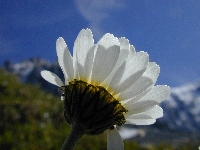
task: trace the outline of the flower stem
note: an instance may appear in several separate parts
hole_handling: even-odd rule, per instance
[[[64,144],[63,145],[61,150],[73,150],[75,146],[79,140],[85,133],[83,129],[82,129],[80,125],[76,124],[73,124],[72,127],[72,129],[67,139],[66,139]]]

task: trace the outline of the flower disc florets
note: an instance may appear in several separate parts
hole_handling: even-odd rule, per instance
[[[74,124],[72,123],[78,124],[85,130],[86,134],[99,134],[110,128],[111,130],[115,124],[116,125],[120,126],[125,123],[125,118],[123,114],[128,111],[119,103],[119,101],[114,98],[106,89],[101,86],[94,86],[83,81],[79,81],[73,80],[75,81],[69,82],[69,85],[63,86],[60,88],[62,91],[64,95],[64,104],[65,108],[64,113],[66,120],[69,124]]]

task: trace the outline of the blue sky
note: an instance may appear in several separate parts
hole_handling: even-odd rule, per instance
[[[128,38],[131,44],[134,45],[137,51],[146,51],[150,56],[150,60],[155,62],[161,66],[161,72],[157,84],[166,84],[173,87],[195,80],[200,77],[200,0],[129,0],[125,1],[119,0],[84,0],[64,1],[66,0],[51,1],[31,0],[27,1],[23,0],[6,1],[0,0],[0,65],[7,59],[15,63],[33,57],[44,58],[49,61],[52,62],[57,60],[55,46],[55,42],[58,37],[62,36],[65,40],[70,50],[72,51],[74,41],[79,32],[83,28],[90,28],[93,32],[96,43],[103,34],[108,32],[113,34],[118,37],[124,37]]]

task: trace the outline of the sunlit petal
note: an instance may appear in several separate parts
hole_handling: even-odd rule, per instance
[[[120,51],[118,59],[114,68],[107,78],[105,79],[103,84],[106,85],[107,85],[111,82],[110,81],[112,78],[117,69],[118,69],[127,58],[130,52],[130,45],[128,39],[124,38],[120,38],[119,40],[120,44]]]
[[[147,53],[143,52],[139,52],[137,53],[136,53],[132,56],[127,59],[119,68],[115,73],[109,85],[109,86],[114,92],[114,94],[120,93],[127,89],[128,88],[140,78],[145,70],[148,63],[149,58]]]
[[[159,102],[159,103],[166,99],[169,95],[170,93],[170,88],[167,86],[163,85],[159,85],[157,86],[156,86],[149,92],[144,96],[140,99],[143,100],[153,100]]]
[[[154,119],[127,119],[125,124],[129,124],[140,125],[149,125],[154,124],[156,120]]]
[[[64,85],[63,84],[60,78],[55,74],[49,71],[44,70],[42,71],[41,72],[41,76],[47,81],[55,85],[60,87]]]
[[[117,96],[121,97],[119,98],[125,100],[129,99],[138,95],[144,91],[151,85],[153,84],[153,83],[152,79],[143,76],[141,77],[132,85],[126,90],[121,93]]]
[[[69,80],[70,81],[74,79],[74,71],[72,61],[72,57],[64,40],[62,37],[59,37],[56,42],[56,47],[58,59],[59,64],[64,74],[65,78],[65,79],[66,84]]]
[[[126,105],[126,107],[128,110],[127,114],[129,115],[136,114],[146,111],[152,109],[156,104],[157,106],[158,102],[151,100],[147,100],[145,101],[139,101],[135,103],[129,104],[131,105]]]
[[[141,113],[142,114],[148,115],[155,119],[160,118],[163,116],[163,109],[159,106],[157,105],[155,106],[151,109]]]
[[[143,76],[147,77],[152,79],[154,85],[159,75],[160,71],[160,67],[154,62],[149,62],[147,66],[147,68],[144,73]]]
[[[109,33],[107,33],[98,41],[97,45],[101,45],[106,49],[114,45],[120,46],[118,45],[120,44],[119,41],[117,37],[114,37],[114,35]]]
[[[79,75],[81,80],[83,80],[87,82],[87,78],[88,79],[91,72],[94,56],[94,50],[95,46],[94,45],[93,35],[90,29],[86,29],[81,30],[74,44],[74,49],[76,53],[76,57],[78,72]]]
[[[125,114],[126,119],[130,119],[136,117],[143,119],[145,119],[145,117],[148,117],[146,119],[155,119],[159,118],[163,116],[163,111],[161,107],[157,105],[154,106],[154,107],[146,111],[136,114],[129,115],[127,114],[128,115]],[[143,118],[141,117],[144,116]]]
[[[106,50],[104,46],[98,45],[97,51],[95,56],[94,61],[93,67],[92,69],[91,80],[93,84],[97,84],[100,85],[106,78],[111,72],[115,66],[119,56],[120,51],[120,47],[115,45],[110,47],[107,49]],[[110,59],[110,56],[112,56],[112,59]]]

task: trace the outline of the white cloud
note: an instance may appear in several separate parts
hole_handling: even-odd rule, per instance
[[[120,10],[124,8],[125,7],[125,3],[119,0],[75,0],[75,2],[77,9],[82,16],[87,20],[89,21],[89,28],[91,29],[95,36],[95,38],[100,38],[103,34],[104,32],[102,31],[101,24],[105,18],[106,19],[109,18],[111,12],[115,12]]]

